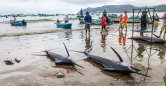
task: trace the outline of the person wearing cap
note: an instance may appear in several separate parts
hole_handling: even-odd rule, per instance
[[[143,36],[143,32],[147,29],[148,18],[147,13],[146,11],[143,11],[141,17],[141,27],[140,36]]]
[[[126,32],[127,30],[127,26],[128,18],[127,11],[124,12],[123,22],[123,26],[122,30],[125,26],[126,28]]]
[[[164,37],[165,40],[166,28],[166,13],[164,13],[163,20],[163,24],[161,29],[160,32],[159,38],[160,38],[162,33],[164,30],[165,28],[165,32],[163,37]]]
[[[92,22],[92,18],[89,14],[89,12],[86,12],[86,16],[84,18],[85,24],[86,36],[87,34],[87,29],[89,32],[90,35],[90,26]]]
[[[66,23],[70,22],[68,20],[68,16],[67,14],[64,18],[65,23]]]

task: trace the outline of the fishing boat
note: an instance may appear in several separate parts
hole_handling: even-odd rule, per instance
[[[84,18],[79,18],[79,20],[80,24],[84,24],[85,23]]]
[[[57,26],[57,28],[62,28],[67,29],[71,29],[72,25],[71,23],[60,23],[56,24]]]
[[[25,20],[21,21],[17,21],[11,20],[10,21],[11,26],[27,26],[27,22],[23,21]]]

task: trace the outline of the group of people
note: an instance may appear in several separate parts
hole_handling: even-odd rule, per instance
[[[121,13],[119,20],[119,25],[120,23],[119,30],[122,30],[125,26],[127,32],[127,26],[128,18],[127,11],[125,11],[124,13],[124,17]]]
[[[147,24],[149,23],[148,14],[147,16],[147,11],[142,11],[142,14],[140,18],[141,22],[140,27],[141,25],[140,32],[140,36],[144,36],[144,34],[143,34],[146,29],[147,29]],[[122,30],[125,26],[127,31],[127,27],[128,17],[126,10],[124,13],[124,17],[121,13],[119,20],[119,25],[120,23],[119,30]],[[159,33],[159,38],[160,38],[163,31],[165,30],[163,38],[165,39],[166,31],[166,13],[164,13],[163,18],[163,24],[161,28],[160,35]],[[154,18],[155,20],[155,26],[158,26],[159,19],[159,15],[158,17],[157,12]]]
[[[92,18],[89,14],[89,12],[86,12],[86,16],[84,18],[85,24],[86,36],[89,31],[89,35],[90,33],[90,26],[92,23]],[[104,28],[107,32],[108,35],[108,29],[107,31],[106,25],[109,24],[109,18],[108,20],[106,9],[103,13],[102,17],[101,26],[102,26],[101,29],[101,34]]]

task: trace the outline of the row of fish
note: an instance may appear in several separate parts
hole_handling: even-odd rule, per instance
[[[111,48],[115,53],[119,59],[121,61],[119,61],[112,59],[107,59],[103,57],[98,56],[90,54],[89,53],[90,50],[92,50],[92,47],[87,50],[83,51],[77,51],[71,50],[71,51],[85,54],[89,60],[91,60],[97,63],[102,65],[103,66],[103,70],[114,72],[115,72],[128,75],[128,74],[133,73],[134,73],[145,76],[150,77],[150,76],[143,74],[139,73],[140,70],[130,65],[129,65],[125,62],[123,60],[119,54],[111,47]],[[63,55],[60,54],[55,52],[51,52],[47,50],[44,51],[47,55],[48,56],[54,59],[55,60],[55,64],[65,64],[75,66],[75,65],[80,67],[83,68],[85,67],[81,66],[71,59],[67,48],[64,43],[65,48],[68,55],[67,56]]]

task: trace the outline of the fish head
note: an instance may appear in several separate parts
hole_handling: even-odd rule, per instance
[[[47,55],[49,51],[47,50],[44,51]]]

